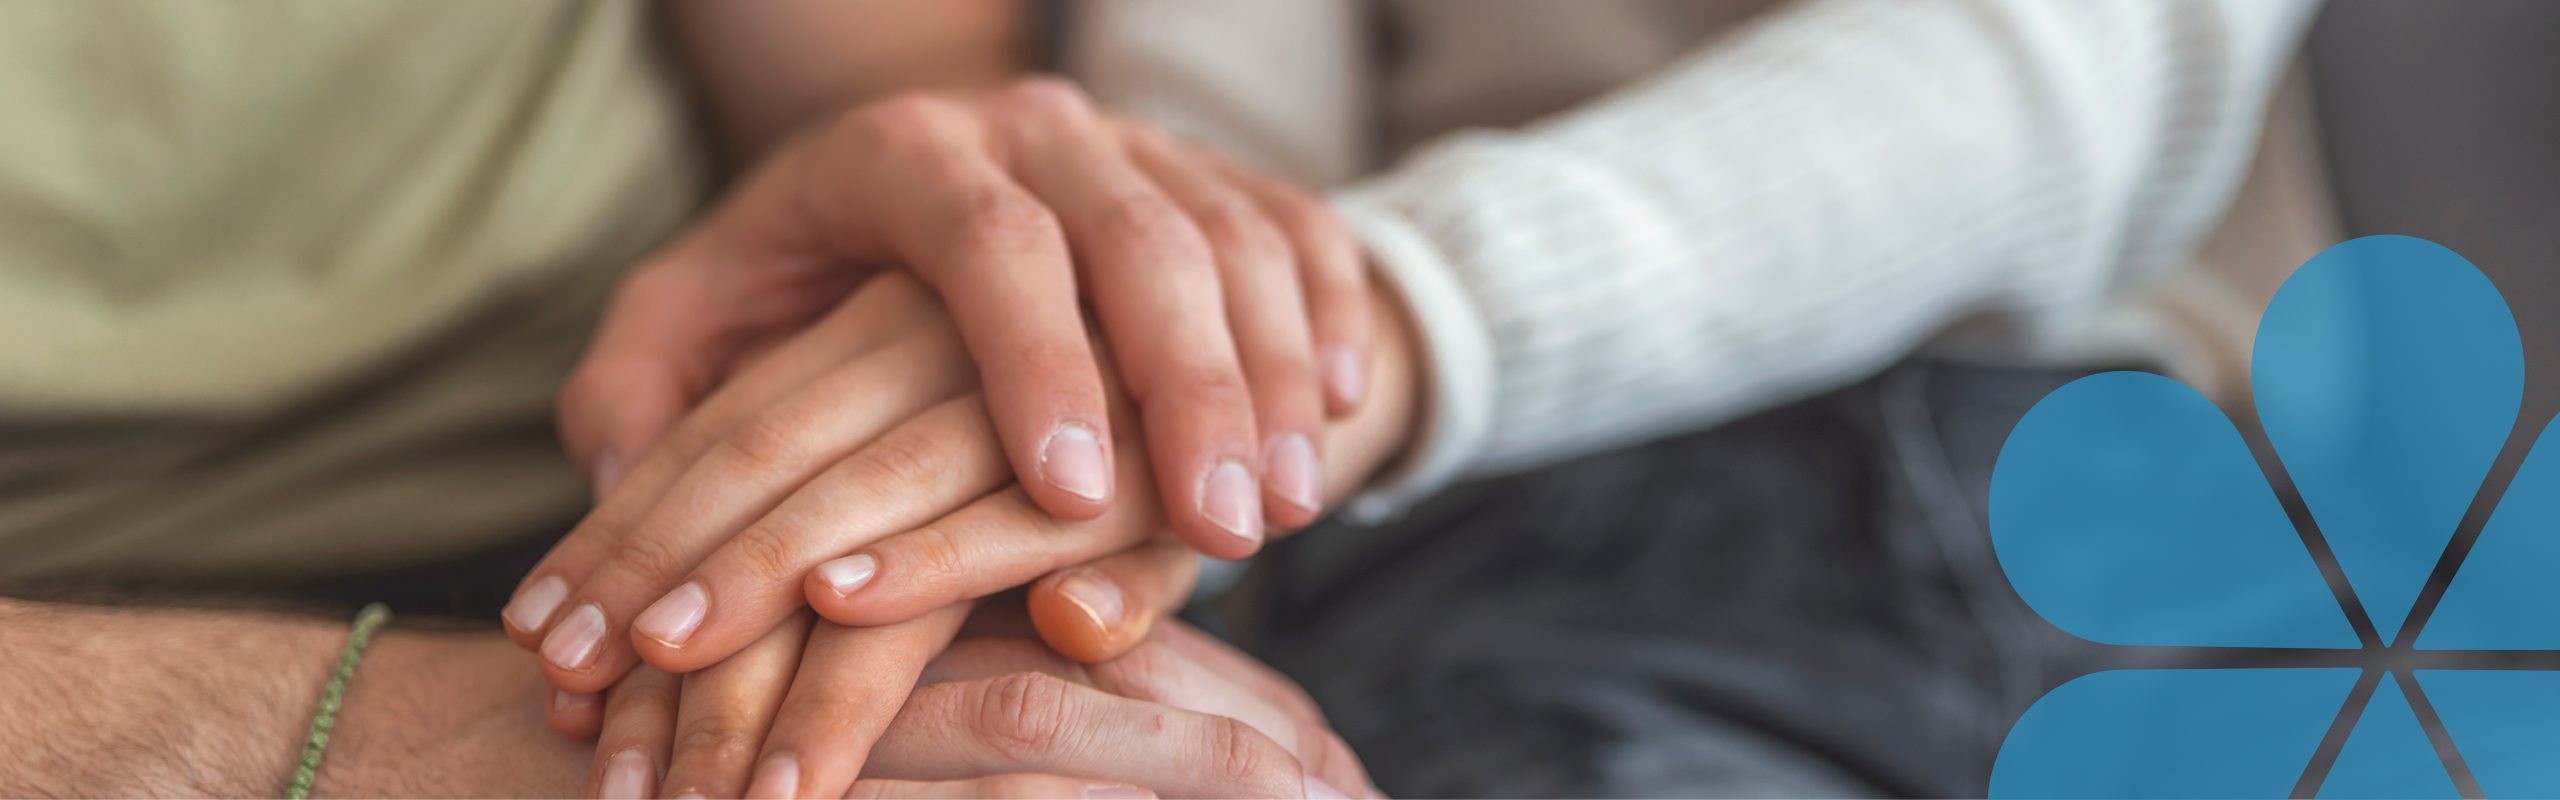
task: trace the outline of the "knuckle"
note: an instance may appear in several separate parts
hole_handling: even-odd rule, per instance
[[[607,703],[608,717],[640,716],[644,718],[674,710],[677,699],[675,687],[671,682],[632,680],[626,680],[618,683],[612,690]]]
[[[758,524],[742,531],[727,544],[733,561],[749,574],[750,581],[755,585],[770,586],[797,580],[803,570],[800,551],[794,536],[786,530],[765,524]]]
[[[805,449],[804,440],[813,425],[801,415],[775,408],[758,415],[741,425],[722,440],[720,447],[749,469],[762,469],[793,463]]]
[[[1018,187],[995,181],[978,181],[959,191],[951,224],[960,233],[1002,243],[1058,241],[1063,239],[1058,221],[1049,208]]]
[[[951,466],[936,441],[910,431],[900,430],[884,436],[855,454],[855,470],[864,477],[863,484],[892,487],[891,492],[925,488],[938,484],[951,472]]]
[[[1135,256],[1159,268],[1181,269],[1206,266],[1208,247],[1197,227],[1166,198],[1150,193],[1134,193],[1109,200],[1100,211],[1095,223],[1098,235],[1113,241],[1124,242]]]
[[[907,576],[904,580],[911,585],[920,585],[965,572],[968,561],[957,540],[949,528],[937,523],[910,532],[892,541],[898,549],[902,568]]]
[[[712,719],[688,724],[678,734],[674,750],[688,758],[718,764],[734,764],[743,763],[752,758],[761,744],[760,738],[746,727],[728,719]]]
[[[1209,758],[1214,775],[1231,785],[1247,785],[1255,782],[1267,772],[1277,768],[1275,753],[1277,746],[1252,727],[1233,717],[1218,717],[1210,729]]]
[[[1258,208],[1240,198],[1224,198],[1205,203],[1198,211],[1198,222],[1203,232],[1232,266],[1255,269],[1268,269],[1285,265],[1291,257],[1289,246],[1277,227]]]
[[[987,683],[978,718],[978,730],[988,745],[1005,757],[1018,761],[1031,761],[1051,752],[1062,745],[1071,728],[1070,686],[1062,680],[1039,672],[1017,672],[996,677]]]
[[[1237,367],[1228,363],[1187,363],[1176,367],[1170,376],[1172,389],[1180,402],[1218,412],[1242,412],[1252,407],[1247,387]]]
[[[649,583],[660,582],[682,566],[673,549],[659,538],[636,532],[615,546],[609,558],[604,572],[630,575]]]

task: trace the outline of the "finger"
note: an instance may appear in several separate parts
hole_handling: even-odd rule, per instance
[[[679,709],[674,726],[674,743],[664,784],[674,795],[688,792],[711,797],[738,797],[749,782],[749,769],[757,764],[755,758],[801,662],[802,646],[809,632],[810,618],[803,614],[787,620],[728,660],[684,676]]]
[[[1016,182],[994,158],[976,109],[934,99],[913,98],[877,105],[848,119],[840,136],[829,137],[828,160],[809,173],[825,179],[808,196],[807,224],[824,229],[885,222],[883,242],[939,291],[989,389],[990,409],[1014,469],[1033,498],[1049,513],[1077,519],[1095,516],[1112,502],[1113,455],[1102,381],[1078,299],[1074,265],[1056,219],[1045,205]],[[831,178],[827,163],[861,164],[880,178],[861,182]],[[845,243],[839,249],[862,251],[873,244]]]
[[[523,578],[501,617],[510,638],[526,650],[536,649],[575,585],[582,582],[631,528],[637,526],[671,483],[707,449],[754,414],[775,404],[779,399],[860,354],[874,350],[892,338],[941,320],[927,289],[902,275],[893,273],[870,281],[817,325],[773,351],[750,368],[723,382],[702,404],[656,441],[625,473],[618,486]]]
[[[1116,696],[1041,672],[1019,672],[983,679],[919,686],[875,750],[872,760],[893,778],[940,780],[1014,771],[1073,774],[1143,786],[1165,795],[1209,797],[1304,797],[1315,786],[1288,750],[1244,722]]]
[[[1297,261],[1295,274],[1301,281],[1317,362],[1322,373],[1328,411],[1337,416],[1348,414],[1366,394],[1372,320],[1369,302],[1370,286],[1363,251],[1348,229],[1324,202],[1295,186],[1250,173],[1218,157],[1194,148],[1199,157],[1215,164],[1228,179],[1254,197],[1290,240]]]
[[[1258,549],[1263,530],[1253,409],[1225,314],[1214,254],[1191,219],[1127,157],[1116,136],[1075,89],[1058,80],[1021,83],[997,101],[1009,120],[1007,144],[1017,178],[1054,211],[1074,249],[1081,276],[1134,402],[1141,411],[1166,517],[1176,532],[1201,551],[1221,558],[1240,558]]]
[[[871,628],[850,628],[820,622],[801,659],[801,667],[766,738],[755,782],[748,796],[833,796],[844,793],[860,774],[872,747],[896,716],[925,666],[952,640],[970,606],[960,602],[905,623]]]
[[[1137,786],[1029,773],[1014,773],[951,781],[912,781],[877,779],[856,782],[845,798],[911,798],[917,800],[968,800],[972,798],[1020,798],[1031,800],[1077,797],[1089,800],[1143,800],[1157,795]]]
[[[703,454],[643,522],[621,538],[587,580],[570,593],[569,609],[546,635],[540,650],[543,669],[555,687],[589,692],[608,684],[638,660],[627,627],[644,607],[661,599],[709,555],[811,478],[899,422],[966,388],[968,377],[955,343],[940,335],[919,335],[864,356],[813,382],[742,425]],[[691,603],[648,620],[661,639],[699,623],[708,601],[698,589],[675,596]]]
[[[1146,638],[1159,615],[1176,612],[1188,599],[1199,573],[1198,555],[1178,542],[1158,540],[1050,574],[1032,585],[1026,598],[1030,616],[1042,640],[1061,655],[1089,664],[1117,657]]]
[[[1290,242],[1257,201],[1171,139],[1143,125],[1121,125],[1121,136],[1134,161],[1194,220],[1213,249],[1235,346],[1253,401],[1260,442],[1263,508],[1269,522],[1294,529],[1314,522],[1322,507],[1322,475],[1316,443],[1325,419],[1325,391],[1319,378],[1295,257]]]
[[[754,344],[753,331],[798,329],[851,291],[858,273],[813,259],[727,259],[710,236],[692,236],[679,240],[633,272],[616,290],[592,342],[565,384],[556,404],[558,427],[572,461],[588,471],[599,500],[607,494],[622,472],[709,390],[742,348]]]
[[[589,796],[609,798],[643,798],[656,796],[655,789],[672,742],[679,680],[673,675],[652,669],[635,670],[604,695],[606,705],[589,786]]]
[[[1012,477],[980,396],[971,395],[942,402],[874,439],[802,486],[776,508],[722,544],[681,583],[637,616],[630,641],[642,658],[663,669],[684,673],[722,660],[793,611],[804,607],[803,578],[841,592],[856,591],[872,572],[862,555],[844,558],[848,552],[882,537],[922,525],[998,488]]]
[[[593,693],[575,693],[555,690],[546,706],[546,721],[556,732],[574,739],[588,739],[599,733],[604,711],[603,695]]]
[[[1320,710],[1301,688],[1264,665],[1185,625],[1169,624],[1125,655],[1085,667],[1094,687],[1118,695],[1241,720],[1287,746],[1311,774],[1330,786],[1369,789],[1366,772],[1326,722]]]
[[[827,619],[846,625],[879,625],[900,621],[960,600],[980,597],[1031,582],[1054,570],[1099,558],[1142,542],[1160,527],[1145,480],[1128,480],[1129,492],[1100,517],[1079,521],[1061,520],[1041,512],[1016,488],[980,498],[957,511],[915,529],[879,540],[847,558],[869,565],[872,574],[850,591],[840,591],[816,572],[804,580],[803,592],[812,608]],[[1144,475],[1150,460],[1134,453],[1119,464],[1124,479]]]

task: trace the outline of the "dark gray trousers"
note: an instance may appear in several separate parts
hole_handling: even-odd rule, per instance
[[[1699,433],[1455,489],[1390,527],[1314,530],[1283,545],[1250,588],[1259,604],[1242,633],[1259,654],[1307,686],[1389,794],[1421,796],[1981,796],[2004,730],[2041,692],[2082,671],[2090,649],[2029,614],[1999,575],[1982,522],[1990,470],[2004,435],[2037,399],[2077,374],[1909,363],[1855,386]]]

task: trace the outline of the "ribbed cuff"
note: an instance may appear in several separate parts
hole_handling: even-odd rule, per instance
[[[1418,229],[1360,187],[1334,195],[1331,206],[1366,248],[1372,261],[1400,295],[1417,328],[1419,351],[1428,380],[1417,422],[1418,437],[1403,461],[1378,477],[1343,508],[1354,522],[1372,524],[1400,518],[1411,506],[1459,478],[1487,442],[1494,414],[1496,369],[1491,335],[1466,292],[1434,244]]]

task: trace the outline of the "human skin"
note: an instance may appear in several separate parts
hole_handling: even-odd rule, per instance
[[[1142,639],[1158,616],[1187,598],[1197,556],[1161,534],[1163,523],[1150,502],[1123,504],[1092,520],[1056,520],[1005,485],[1011,479],[948,323],[938,319],[930,293],[902,275],[879,277],[796,338],[774,347],[669,435],[665,448],[731,459],[748,451],[790,457],[790,462],[741,461],[734,486],[705,488],[703,461],[678,471],[679,459],[643,464],[589,521],[634,530],[709,532],[689,547],[710,548],[687,584],[707,586],[717,616],[699,622],[687,648],[636,635],[632,642],[658,667],[702,676],[717,671],[725,685],[746,652],[766,653],[777,623],[806,602],[834,622],[865,626],[906,626],[919,614],[1050,574],[1029,592],[1031,614],[1058,651],[1090,662],[1110,658]],[[814,738],[802,731],[761,729],[794,676],[782,659],[769,688],[706,693],[687,702],[736,730],[706,741],[762,743],[736,752],[696,755],[687,748],[641,748],[632,770],[735,791],[752,763],[792,754],[800,777],[829,792],[863,768],[863,751],[886,719],[875,701],[844,709]],[[1398,307],[1381,299],[1372,306],[1382,346],[1374,365],[1375,397],[1328,430],[1338,472],[1328,476],[1333,496],[1345,495],[1402,445],[1416,391],[1407,330]],[[795,578],[802,565],[847,554],[877,565],[858,590],[841,591],[817,577]],[[763,520],[720,523],[716,504],[698,501],[705,493],[777,497]],[[760,437],[788,427],[791,447],[722,445],[724,428]],[[875,677],[913,674],[926,655],[868,664]],[[1364,781],[1346,752],[1342,771],[1326,779],[1355,786]],[[903,689],[894,681],[849,694],[875,700]],[[859,405],[842,400],[842,385],[871,387]],[[514,630],[520,644],[549,646],[532,631]],[[1120,469],[1144,473],[1141,455],[1122,462]],[[736,540],[716,533],[743,524],[749,533]],[[564,724],[563,731],[592,732],[592,724]],[[785,427],[746,421],[768,417],[789,422]],[[653,507],[634,498],[659,494]],[[645,560],[616,556],[626,566]]]
[[[698,600],[680,640],[640,628],[624,635],[592,622],[626,619],[637,610],[554,590],[540,625],[511,609],[506,622],[520,644],[546,652],[544,667],[556,686],[575,692],[599,691],[641,658],[662,669],[687,673],[726,658],[804,604],[842,625],[881,625],[1038,579],[1049,572],[1159,541],[1166,522],[1153,503],[1119,504],[1094,519],[1061,520],[1046,514],[1011,477],[986,411],[993,389],[975,387],[952,324],[920,282],[893,272],[876,279],[805,330],[766,351],[670,431],[630,477],[534,570],[527,587],[581,585],[627,597],[676,589]],[[1327,427],[1327,446],[1338,454],[1325,477],[1335,498],[1359,484],[1403,446],[1417,390],[1412,347],[1398,306],[1381,298],[1368,308],[1379,337],[1369,402]],[[1131,452],[1118,469],[1139,476],[1149,468],[1137,425],[1118,428]],[[1174,580],[1123,582],[1141,601],[1179,598]],[[858,585],[844,584],[826,564],[865,561]],[[1128,556],[1146,563],[1182,563],[1179,551],[1156,548]],[[1126,573],[1125,563],[1097,566],[1098,573]],[[1115,414],[1127,415],[1129,402],[1114,395]],[[568,633],[580,634],[577,647],[562,647]]]
[[[0,599],[0,734],[0,796],[274,796],[287,782],[317,695],[346,637],[345,622],[279,614],[221,610],[75,606]],[[1120,671],[1116,685],[1072,671],[1028,638],[970,637],[931,666],[930,687],[910,700],[881,742],[871,770],[891,782],[855,784],[854,795],[1053,796],[1063,790],[1110,786],[1124,796],[1145,793],[1146,785],[1295,787],[1302,776],[1288,759],[1235,759],[1234,740],[1245,731],[1209,715],[1290,702],[1228,660],[1218,672],[1143,667]],[[589,791],[592,745],[548,731],[539,710],[549,690],[519,651],[494,632],[390,629],[377,636],[351,684],[313,791],[317,796],[573,796]],[[1060,719],[1114,720],[1157,735],[1095,738],[1052,725]]]

